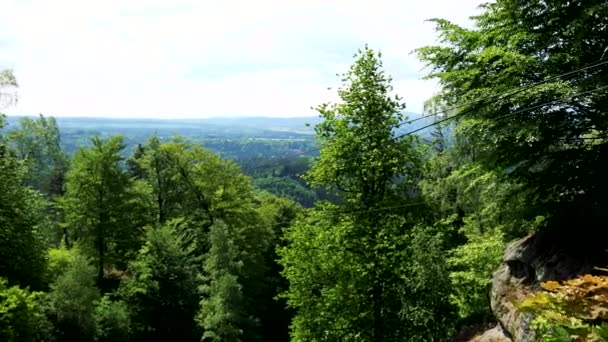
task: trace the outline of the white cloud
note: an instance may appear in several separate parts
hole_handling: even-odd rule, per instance
[[[0,67],[13,67],[20,83],[20,103],[8,114],[44,114],[64,116],[194,117],[217,116],[291,116],[314,115],[310,107],[335,98],[335,88],[340,82],[334,74],[344,72],[352,60],[352,53],[366,43],[383,52],[387,71],[394,76],[396,90],[406,99],[409,111],[420,111],[424,100],[434,93],[435,84],[420,80],[422,66],[410,52],[417,47],[434,43],[435,35],[432,24],[423,22],[428,18],[443,17],[465,25],[479,2],[475,0],[427,0],[423,1],[361,0],[311,0],[307,1],[252,0],[128,0],[85,1],[79,0],[7,0],[0,4],[0,39]]]

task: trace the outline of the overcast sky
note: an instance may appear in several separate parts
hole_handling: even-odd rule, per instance
[[[4,112],[20,115],[40,113],[57,116],[80,116],[182,118],[235,116],[275,116],[280,117],[317,115],[309,107],[335,99],[335,88],[340,84],[336,74],[346,71],[356,50],[366,43],[383,53],[386,70],[393,76],[396,90],[405,100],[409,111],[420,112],[424,101],[435,91],[434,82],[419,80],[424,71],[411,50],[437,41],[434,26],[424,19],[440,17],[468,26],[468,17],[476,13],[480,0],[307,0],[299,1],[275,0],[1,0],[0,5],[0,69],[13,68],[20,85],[18,106]]]

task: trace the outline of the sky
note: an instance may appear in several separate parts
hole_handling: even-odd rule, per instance
[[[478,13],[479,0],[307,0],[301,1],[267,0],[1,0],[0,5],[0,69],[12,68],[19,83],[19,103],[3,111],[10,115],[33,115],[150,118],[192,118],[253,116],[288,117],[317,115],[311,108],[324,102],[337,100],[336,89],[341,83],[336,74],[345,72],[353,61],[353,54],[365,45],[382,52],[385,70],[392,76],[396,93],[403,97],[410,112],[421,112],[425,100],[438,90],[436,82],[420,80],[427,71],[412,52],[416,48],[437,42],[434,25],[424,19],[444,18],[465,26],[470,26],[469,16]]]

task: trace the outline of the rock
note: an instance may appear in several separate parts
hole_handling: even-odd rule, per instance
[[[539,290],[540,283],[550,280],[564,280],[573,278],[583,274],[594,273],[594,266],[608,265],[608,258],[604,247],[595,246],[583,237],[565,236],[561,234],[534,234],[508,244],[504,254],[504,261],[493,276],[490,300],[492,311],[508,335],[516,342],[526,342],[535,340],[535,333],[530,328],[530,323],[533,318],[532,314],[519,312],[515,306],[531,293]]]
[[[512,342],[511,338],[508,337],[500,325],[497,326],[484,332],[483,334],[472,339],[468,342]]]

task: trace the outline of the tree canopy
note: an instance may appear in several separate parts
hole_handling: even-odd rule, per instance
[[[424,105],[430,135],[417,136],[418,130],[402,131],[410,122],[382,62],[382,55],[366,46],[355,54],[352,66],[341,76],[337,102],[317,106],[316,143],[288,131],[275,145],[268,141],[231,141],[206,137],[209,146],[225,146],[223,156],[200,145],[201,140],[157,135],[142,137],[127,150],[128,137],[107,134],[76,143],[68,137],[69,152],[56,119],[42,115],[13,122],[7,131],[5,117],[0,113],[0,339],[8,341],[136,341],[165,340],[196,341],[442,341],[471,339],[480,329],[495,323],[487,294],[509,241],[540,232],[576,249],[583,258],[606,253],[600,233],[605,218],[608,166],[608,2],[596,0],[497,0],[481,6],[469,29],[440,18],[430,19],[436,26],[439,43],[415,50],[440,91]],[[538,316],[529,321],[542,339],[565,340],[605,336],[605,298],[598,292],[607,279],[589,275],[567,281],[543,283],[543,289],[516,306]],[[18,83],[11,70],[0,72],[0,110],[17,103]],[[266,160],[261,149],[274,146]]]

